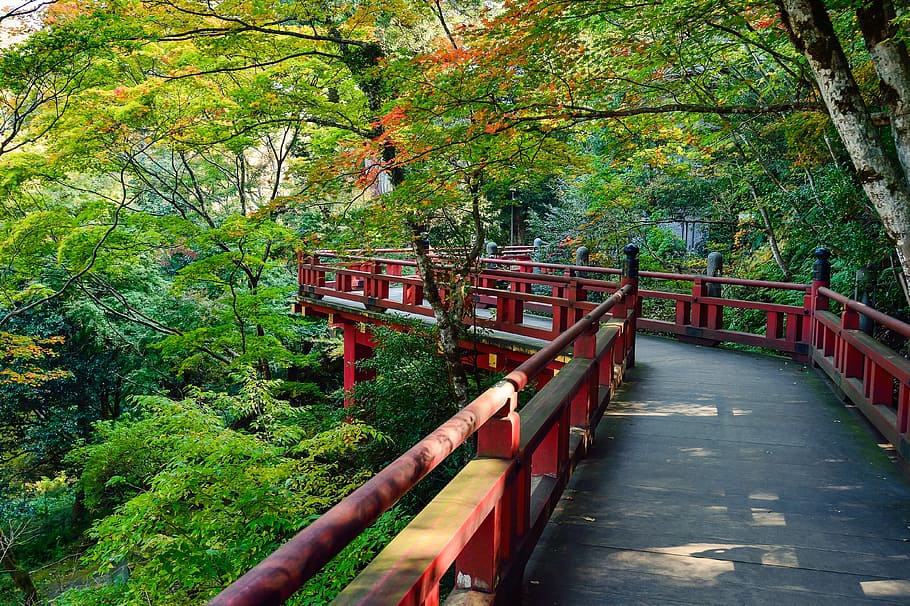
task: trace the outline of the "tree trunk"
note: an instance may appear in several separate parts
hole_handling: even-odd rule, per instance
[[[37,606],[40,602],[39,596],[36,588],[28,572],[21,568],[13,554],[11,544],[2,550],[2,557],[0,557],[0,569],[9,573],[18,589],[20,589],[25,595],[25,606]]]
[[[857,10],[858,21],[867,47],[880,80],[880,88],[883,100],[890,114],[890,123],[897,153],[906,178],[910,173],[910,58],[905,45],[902,41],[895,39],[897,28],[893,23],[896,15],[893,3],[882,0],[874,0]]]
[[[416,261],[424,289],[424,294],[433,309],[439,335],[439,340],[452,387],[461,407],[469,403],[469,391],[468,380],[459,345],[459,338],[462,327],[459,311],[465,306],[456,299],[462,295],[453,288],[450,294],[452,300],[448,306],[440,295],[435,266],[423,241],[415,236],[412,247],[415,253]]]
[[[908,295],[907,280],[910,275],[910,186],[902,162],[888,153],[857,85],[822,0],[779,0],[783,20],[796,47],[805,54],[831,118],[856,168],[858,180],[880,217],[886,234],[893,243],[902,269],[902,287]],[[885,37],[880,41],[867,35],[867,43],[873,51],[873,62],[884,84],[890,87],[897,101],[907,101],[908,80],[907,71],[894,61],[896,45]],[[904,115],[893,128],[899,156],[906,164],[910,142],[906,132],[908,118]],[[865,17],[867,29],[875,18],[873,7]],[[894,102],[891,107],[892,111],[899,107],[907,107]],[[881,0],[873,0],[873,5],[882,5]]]
[[[445,302],[440,295],[434,263],[417,225],[411,225],[412,243],[419,274],[423,283],[424,294],[433,309],[439,335],[439,342],[444,358],[451,385],[462,408],[469,403],[469,389],[467,375],[459,346],[462,327],[463,300],[457,299],[462,294],[452,289],[449,303]],[[379,118],[390,84],[374,69],[385,56],[382,48],[377,44],[368,44],[357,48],[349,44],[338,44],[341,59],[351,70],[356,83],[367,99],[369,109],[375,117],[371,137],[378,140],[385,132]],[[392,188],[396,188],[404,182],[405,176],[403,167],[395,161],[397,157],[397,149],[391,141],[384,141],[382,148],[382,159],[388,170]]]
[[[759,204],[759,211],[761,215],[769,242],[769,246],[771,250],[774,259],[782,273],[785,280],[790,282],[792,275],[787,265],[784,260],[780,251],[776,236],[771,223],[769,214],[765,206]],[[758,202],[757,196],[755,201]]]
[[[70,518],[74,529],[74,535],[77,530],[86,520],[88,513],[85,506],[85,492],[84,487],[81,482],[77,486]]]

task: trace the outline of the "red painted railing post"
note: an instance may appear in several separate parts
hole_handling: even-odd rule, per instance
[[[403,303],[407,305],[421,306],[423,302],[423,288],[422,284],[412,283],[405,283],[403,286]]]
[[[496,295],[496,311],[497,309],[496,320],[497,324],[516,324],[514,313],[515,309],[514,304],[514,300],[510,295],[513,289],[513,284],[510,280],[507,291],[497,287],[500,293]],[[502,282],[494,283],[494,287],[501,285]]]
[[[498,269],[498,265],[494,263],[483,262],[480,274],[475,277],[475,282],[480,289],[496,289],[496,278],[486,275],[484,269],[494,270]],[[497,306],[496,313],[496,318],[497,322],[501,321],[503,315],[502,304],[502,298],[498,297],[491,301],[490,297],[486,295],[480,295],[480,307],[484,308],[491,304]],[[499,256],[498,245],[492,241],[487,243],[486,248],[486,256],[489,258],[494,258]]]
[[[722,314],[723,306],[715,304],[706,303],[701,300],[711,296],[711,288],[712,284],[703,280],[700,276],[696,276],[693,282],[692,291],[692,300],[690,314],[691,325],[699,327],[718,330],[722,328],[723,318]]]
[[[814,253],[816,260],[814,264],[809,306],[812,314],[812,345],[814,349],[821,350],[823,356],[833,355],[833,344],[827,342],[825,334],[825,328],[815,316],[817,311],[826,311],[830,308],[828,298],[819,293],[819,289],[830,287],[830,250],[820,246]]]
[[[719,330],[723,328],[723,306],[716,304],[708,304],[706,307],[707,315],[705,319],[706,327],[710,329]]]
[[[364,270],[369,272],[369,276],[365,278],[363,289],[368,305],[376,305],[380,299],[388,299],[389,293],[389,282],[381,277],[383,274],[383,266],[378,260],[372,260],[362,266]]]
[[[316,287],[322,288],[326,286],[326,271],[323,269],[316,269],[319,265],[319,257],[315,253],[305,259],[302,252],[298,254],[298,280],[299,294],[302,296],[313,295]]]
[[[478,279],[478,285],[480,288],[491,289],[495,289],[496,285],[496,278],[489,276],[487,276],[482,273]]]
[[[313,286],[322,288],[326,286],[326,269],[321,267],[321,261],[318,254],[314,254],[310,257],[311,271],[309,284]]]
[[[847,339],[838,338],[839,351],[839,355],[836,355],[836,364],[841,373],[847,378],[861,378],[863,374],[863,357],[862,353],[850,344]],[[860,322],[859,314],[852,310],[846,308],[842,311],[841,318],[841,328],[844,330],[858,330]]]
[[[369,274],[363,279],[362,291],[365,298],[374,298],[375,283],[376,281],[375,277],[379,272],[379,266],[376,260],[370,260],[370,261],[361,265],[361,269]]]
[[[518,453],[520,433],[520,421],[517,412],[517,394],[515,394],[505,404],[499,414],[490,420],[477,431],[477,457],[512,458]]]
[[[562,444],[561,433],[562,435],[562,426],[569,421],[562,412],[558,420],[554,422],[547,434],[535,450],[532,457],[532,475],[543,475],[558,476],[561,468],[560,463],[560,455]]]
[[[522,524],[527,525],[527,514],[520,513],[529,509],[528,499],[529,491],[525,491],[522,483],[517,478],[506,487],[507,493],[488,515],[474,535],[462,550],[455,563],[457,589],[492,593],[496,591],[501,563],[509,557],[513,541],[518,539],[515,533],[523,533]],[[477,430],[477,458],[485,457],[511,459],[518,455],[520,443],[520,420],[517,411],[517,393],[513,393],[499,413]]]
[[[521,324],[524,320],[524,299],[519,296],[531,292],[531,283],[520,280],[514,278],[510,283],[510,291],[517,296],[500,298],[503,302],[503,309],[507,311],[502,321],[513,324]],[[533,269],[528,266],[522,265],[518,267],[520,273],[530,273]]]
[[[570,422],[573,426],[584,428],[587,433],[591,414],[597,404],[600,372],[596,357],[596,338],[599,327],[598,323],[594,323],[583,334],[576,339],[573,350],[573,358],[579,358],[595,360],[584,386],[574,397],[571,406]]]
[[[566,296],[569,303],[567,328],[581,320],[584,315],[583,310],[577,306],[577,302],[583,302],[587,300],[587,294],[582,284],[580,284],[578,276],[573,276],[567,290]]]
[[[865,385],[865,395],[873,405],[886,405],[890,406],[892,402],[894,386],[894,377],[878,364],[872,364],[870,371],[867,375]]]
[[[910,386],[902,382],[898,390],[897,413],[897,427],[899,435],[910,438]]]
[[[537,385],[536,387],[537,391],[543,388],[555,375],[555,371],[549,368],[546,368],[537,374],[536,381]]]
[[[804,317],[796,313],[788,313],[786,316],[786,333],[785,335],[787,342],[794,343],[799,343],[803,333],[802,325]]]
[[[578,282],[578,278],[573,276],[565,287],[561,289],[565,297],[565,301],[560,303],[558,302],[553,304],[552,313],[552,330],[555,336],[563,332],[569,327],[582,318],[582,311],[576,305],[577,301],[585,301],[585,294],[582,287]]]
[[[352,266],[346,267],[342,264],[336,268],[335,277],[335,289],[340,292],[348,292],[353,290],[353,277],[347,273],[341,273],[353,268]]]
[[[610,398],[612,396],[612,390],[615,377],[614,375],[615,353],[617,347],[616,343],[621,343],[624,336],[620,334],[615,340],[612,351],[601,360],[599,367],[599,387],[608,390]]]
[[[781,339],[784,335],[784,318],[783,314],[777,311],[768,311],[766,314],[766,337],[769,339]]]
[[[692,325],[698,327],[702,327],[705,325],[705,321],[703,309],[703,305],[700,300],[704,295],[704,283],[700,277],[696,277],[693,282],[692,287],[692,300],[690,316]]]
[[[627,367],[634,367],[635,359],[635,341],[637,329],[637,319],[641,313],[641,301],[638,293],[639,273],[639,247],[630,243],[625,246],[623,250],[625,254],[621,283],[621,287],[630,286],[630,292],[627,302],[623,306],[624,316],[616,316],[618,312],[614,312],[614,317],[629,318],[628,331],[626,337]],[[619,308],[619,304],[613,308]]]
[[[801,319],[801,342],[809,345],[810,351],[813,345],[814,323],[814,310],[813,305],[814,301],[812,288],[810,287],[804,292],[803,311],[803,315]]]

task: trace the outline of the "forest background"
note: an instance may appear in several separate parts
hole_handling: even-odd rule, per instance
[[[708,251],[722,252],[728,276],[806,282],[814,248],[824,244],[834,253],[834,287],[846,293],[866,289],[879,307],[906,319],[910,263],[910,72],[907,15],[885,0],[825,2],[821,0],[624,2],[600,0],[564,2],[224,0],[7,1],[0,4],[0,584],[0,604],[201,604],[448,416],[489,378],[465,371],[457,345],[465,289],[486,241],[543,239],[546,260],[567,260],[584,244],[594,264],[614,266],[623,244],[638,243],[644,268],[701,272]],[[339,342],[324,323],[290,314],[298,255],[314,249],[411,247],[431,294],[438,280],[450,280],[451,299],[432,299],[438,328],[377,333],[376,380],[357,387],[354,411],[341,411]],[[296,603],[325,603],[468,456],[465,451],[364,535],[301,592]],[[463,251],[452,274],[438,274],[426,242]],[[682,220],[697,220],[706,238],[689,247],[667,226]]]

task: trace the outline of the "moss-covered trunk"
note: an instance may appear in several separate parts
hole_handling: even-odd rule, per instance
[[[0,569],[10,574],[16,586],[25,596],[24,604],[27,606],[35,606],[40,603],[39,595],[30,575],[26,570],[21,567],[15,557],[11,546],[7,546],[3,549],[0,545]]]

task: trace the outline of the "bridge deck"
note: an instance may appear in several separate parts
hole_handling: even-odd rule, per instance
[[[578,469],[526,570],[524,593],[525,605],[647,604],[804,605],[910,604],[910,486],[853,411],[846,409],[816,373],[787,360],[691,346],[664,339],[639,337],[636,368],[626,376],[629,381],[602,421],[593,448]]]

